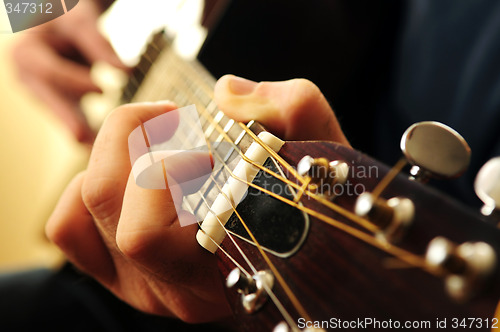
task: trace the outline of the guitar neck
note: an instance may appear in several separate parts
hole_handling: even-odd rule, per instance
[[[215,127],[220,126],[230,139],[244,152],[253,141],[245,135],[245,131],[219,109],[213,100],[213,91],[216,80],[197,60],[186,61],[179,56],[163,32],[159,32],[154,35],[148,44],[138,64],[135,68],[123,92],[122,103],[149,101],[170,100],[176,103],[179,107],[194,104],[200,114],[200,122],[208,142],[221,142],[223,138],[221,133]],[[264,129],[256,123],[249,123],[253,132],[258,133]]]

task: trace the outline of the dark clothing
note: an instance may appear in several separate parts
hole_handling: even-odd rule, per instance
[[[128,331],[132,332],[141,331],[224,331],[220,327],[213,325],[189,325],[178,320],[148,315],[139,312],[118,299],[106,289],[89,277],[82,274],[75,269],[67,263],[60,271],[56,272],[44,269],[0,275],[0,312],[2,331],[80,331],[84,332],[93,331]]]

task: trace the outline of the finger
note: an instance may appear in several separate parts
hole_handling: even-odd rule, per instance
[[[89,67],[64,58],[51,47],[48,42],[43,42],[43,40],[32,38],[28,40],[30,43],[21,45],[14,50],[14,56],[21,69],[21,78],[32,76],[38,77],[43,80],[53,83],[73,96],[79,97],[85,93],[90,92],[101,92],[100,88],[92,81]]]
[[[300,79],[278,82],[254,82],[231,75],[227,75],[219,79],[215,87],[215,100],[219,107],[230,117],[238,121],[244,121],[257,120],[267,127],[273,132],[285,139],[292,140],[332,140],[350,146],[343,133],[332,109],[318,87],[308,80]]]
[[[36,77],[28,77],[25,82],[43,102],[45,102],[53,112],[66,126],[73,134],[74,136],[79,142],[91,144],[94,140],[95,136],[95,132],[90,127],[79,105],[78,100],[72,100],[61,95],[59,90]]]
[[[82,187],[82,193],[85,204],[96,220],[99,228],[114,242],[117,221],[120,214],[124,191],[131,168],[128,146],[128,137],[134,129],[141,126],[146,121],[177,108],[172,102],[163,102],[161,103],[145,103],[125,105],[114,110],[106,119],[95,141],[88,166],[87,175]]]
[[[72,66],[69,61],[64,59],[57,54],[46,44],[35,38],[29,38],[15,48],[14,49],[13,55],[19,67],[19,77],[27,86],[31,88],[34,94],[48,105],[50,109],[54,112],[71,131],[80,142],[91,143],[95,137],[95,133],[90,128],[79,106],[79,99],[82,93],[90,91],[100,91],[92,82],[88,70],[78,65]]]
[[[223,292],[214,256],[203,250],[196,241],[195,236],[198,228],[196,224],[191,226],[181,227],[177,215],[181,218],[192,218],[195,223],[194,217],[186,212],[176,213],[169,190],[152,190],[144,189],[136,185],[131,176],[125,193],[123,209],[118,226],[116,237],[118,247],[123,254],[127,258],[142,270],[146,270],[155,277],[156,291],[161,294],[160,299],[176,316],[188,321],[194,319],[190,316],[194,312],[198,312],[196,320],[203,321],[227,314]],[[171,299],[177,299],[173,306]],[[181,195],[178,191],[172,195]],[[177,287],[167,287],[173,284]],[[207,306],[212,310],[206,310]]]
[[[192,150],[159,150],[144,154],[135,160],[132,170],[136,184],[143,188],[150,189],[164,189],[172,187],[172,183],[175,183],[175,187],[179,187],[184,195],[189,195],[199,190],[211,175],[213,167],[213,159],[208,151]]]
[[[85,173],[81,173],[73,179],[64,192],[46,225],[46,233],[49,239],[56,244],[77,267],[83,271],[93,276],[106,285],[110,284],[114,278],[115,272],[113,262],[96,228],[92,217],[83,203],[81,195],[81,188]]]
[[[94,2],[88,1],[77,11],[72,11],[67,14],[61,24],[65,29],[64,33],[67,39],[71,41],[86,59],[91,63],[98,61],[104,61],[118,68],[125,70],[129,68],[123,64],[108,41],[99,33],[97,21],[100,15],[100,10]]]

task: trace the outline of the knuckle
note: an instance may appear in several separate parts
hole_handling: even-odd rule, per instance
[[[104,219],[113,215],[116,211],[117,194],[120,189],[115,181],[111,179],[106,179],[89,176],[87,180],[83,183],[81,191],[82,199],[89,212],[97,219]]]
[[[103,125],[118,125],[130,118],[131,108],[132,108],[132,104],[127,104],[116,107],[108,116],[107,116]]]
[[[312,82],[306,79],[295,79],[291,81],[290,94],[291,113],[290,116],[295,117],[301,117],[305,114],[309,114],[310,110],[318,108],[316,107],[321,104],[324,98],[322,93],[319,88]]]
[[[55,244],[60,247],[64,247],[65,241],[67,237],[66,235],[67,231],[67,228],[65,223],[60,220],[56,220],[51,218],[47,223],[45,226],[45,233],[48,239]]]
[[[116,236],[116,242],[117,246],[124,256],[131,259],[136,260],[143,258],[147,254],[148,250],[148,244],[140,233],[136,232],[125,232],[118,228]]]
[[[292,80],[291,92],[299,104],[300,105],[308,105],[312,102],[316,102],[320,98],[323,96],[318,86],[317,87],[314,83],[307,79],[300,78]]]

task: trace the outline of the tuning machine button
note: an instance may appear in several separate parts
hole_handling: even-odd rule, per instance
[[[274,282],[274,278],[271,272],[267,270],[259,271],[251,277],[246,276],[239,268],[234,268],[228,275],[226,281],[226,288],[236,288],[241,297],[242,305],[247,313],[253,313],[260,309],[267,300],[268,296],[267,289],[272,289]]]
[[[349,166],[345,162],[336,160],[334,161],[330,161],[325,158],[314,158],[306,154],[299,162],[297,166],[297,171],[299,175],[308,178],[310,181],[310,187],[314,187],[317,191],[330,195],[334,193],[336,184],[341,185],[346,183],[348,178]]]
[[[500,157],[496,157],[491,159],[481,168],[476,177],[474,185],[475,191],[478,196],[484,204],[481,211],[484,215],[488,216],[492,214],[494,210],[500,208]]]
[[[441,123],[433,121],[417,122],[409,127],[402,136],[400,147],[404,155],[412,167],[410,171],[412,180],[426,181],[430,177],[440,178],[445,179],[458,177],[463,174],[469,165],[471,150],[464,138],[457,132],[451,128]]]
[[[413,203],[410,199],[402,197],[394,197],[388,200],[379,197],[375,197],[372,193],[365,192],[357,197],[354,211],[358,216],[365,217],[379,227],[380,231],[377,235],[379,238],[388,242],[396,242],[401,239],[414,218],[415,208]]]
[[[487,278],[494,270],[496,266],[496,256],[495,252],[491,246],[484,242],[468,242],[458,245],[443,237],[435,237],[428,245],[426,256],[426,261],[430,266],[441,268],[445,273],[445,287],[449,295],[458,302],[464,302],[477,293],[487,280]]]

